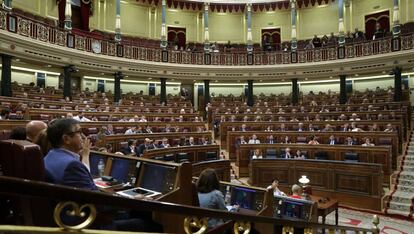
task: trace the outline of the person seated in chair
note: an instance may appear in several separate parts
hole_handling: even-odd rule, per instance
[[[262,159],[263,157],[260,149],[255,149],[252,156],[252,159]]]
[[[305,154],[304,155],[300,149],[299,149],[297,150],[296,151],[294,155],[294,158],[297,159],[306,159]]]
[[[200,207],[214,209],[223,210],[227,211],[227,210],[222,192],[219,190],[220,184],[216,173],[214,169],[206,169],[202,171],[196,185]],[[218,219],[210,218],[208,221],[208,227],[211,228],[224,224],[223,219]]]
[[[301,186],[300,186],[296,184],[295,183],[292,187],[292,195],[288,196],[291,198],[300,199],[302,199],[301,193],[302,195],[302,190]]]
[[[282,158],[288,159],[293,158],[293,155],[291,154],[291,150],[288,146],[286,149],[285,147],[285,153],[280,156]]]
[[[248,144],[260,144],[260,140],[256,138],[258,137],[254,134],[253,134],[252,138],[249,140]]]
[[[375,144],[371,143],[371,141],[369,137],[367,137],[366,136],[365,141],[362,145],[363,146],[375,146]]]
[[[136,143],[134,140],[130,139],[129,138],[127,146],[123,147],[120,151],[125,155],[135,154],[133,153],[135,153]]]
[[[266,143],[271,144],[277,143],[276,142],[276,141],[273,136],[274,135],[270,135],[267,140]]]
[[[318,145],[319,143],[314,135],[313,134],[310,138],[310,141],[307,143],[310,145]]]
[[[27,125],[26,123],[26,140],[30,141],[31,142],[35,142],[39,133],[45,129],[47,128],[47,124],[42,121],[36,120],[32,120],[34,121],[30,121]]]
[[[327,144],[332,145],[338,144],[337,143],[337,141],[334,135],[330,135],[329,139],[327,143]]]
[[[273,183],[267,187],[267,190],[273,190],[273,196],[286,196],[286,194],[278,188],[279,182],[277,179],[275,179],[271,182]]]
[[[147,138],[145,138],[144,143],[143,143],[136,147],[135,152],[138,157],[141,157],[146,150],[154,149],[156,148],[154,144],[153,144],[151,139]]]

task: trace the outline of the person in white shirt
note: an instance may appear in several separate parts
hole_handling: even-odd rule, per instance
[[[127,129],[124,134],[127,135],[131,134],[135,134],[136,132],[135,131],[136,127],[131,127]]]
[[[138,114],[137,116],[136,114],[133,118],[129,119],[129,122],[138,122],[139,120]]]
[[[257,150],[254,150],[253,154],[252,159],[262,159],[263,157],[260,149],[255,149]]]
[[[351,125],[351,131],[356,132],[362,132],[365,130],[360,129],[362,128],[357,127],[355,122],[352,122]]]
[[[390,123],[386,125],[386,130],[385,128],[384,132],[393,132],[394,130],[391,124]]]
[[[254,134],[253,134],[252,138],[249,140],[248,144],[260,144],[260,140],[256,138],[258,137]]]
[[[82,112],[77,115],[72,118],[80,122],[90,122],[91,120],[85,117],[84,118],[84,113]]]
[[[375,144],[371,143],[369,138],[368,137],[365,139],[365,143],[362,144],[362,146],[375,146]]]
[[[273,183],[267,187],[267,190],[273,190],[273,196],[286,196],[286,194],[278,188],[279,182],[277,179],[275,179],[271,182]]]

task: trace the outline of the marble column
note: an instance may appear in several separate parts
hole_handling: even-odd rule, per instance
[[[66,0],[65,11],[65,12],[64,29],[67,30],[71,30],[72,28],[72,21],[71,16],[72,18],[71,4],[71,0]]]
[[[7,96],[11,97],[12,96],[11,79],[11,68],[12,56],[5,54],[3,54],[1,55],[2,59],[2,69],[1,76],[2,74],[1,85],[1,92],[0,94],[3,96]]]
[[[291,50],[294,51],[297,49],[297,35],[296,24],[297,20],[296,4],[296,0],[290,0],[291,10]]]
[[[161,34],[161,42],[160,47],[163,49],[167,49],[168,42],[167,41],[167,36],[166,19],[166,0],[162,0],[162,12],[161,19],[162,17]]]
[[[120,6],[120,1],[122,0],[116,0],[116,11],[115,28],[115,38],[114,38],[117,43],[120,43],[121,41],[121,25]]]

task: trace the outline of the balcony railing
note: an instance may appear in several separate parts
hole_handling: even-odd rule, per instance
[[[414,34],[412,33],[395,38],[389,37],[373,41],[365,41],[347,44],[343,47],[337,46],[325,47],[306,50],[297,50],[296,52],[286,51],[265,52],[261,51],[250,54],[246,52],[226,52],[211,53],[169,50],[164,51],[160,48],[154,48],[143,43],[139,43],[129,40],[124,41],[118,44],[114,41],[105,39],[102,35],[98,35],[95,33],[76,30],[71,31],[66,31],[60,28],[49,25],[16,13],[0,10],[0,29],[15,33],[22,36],[48,43],[65,47],[72,48],[76,50],[116,57],[121,57],[133,60],[138,60],[156,62],[165,62],[178,64],[201,65],[235,66],[256,65],[274,65],[298,63],[307,63],[328,61],[369,56],[388,53],[403,50],[412,50],[414,46]],[[96,44],[99,45],[94,51],[92,47]]]

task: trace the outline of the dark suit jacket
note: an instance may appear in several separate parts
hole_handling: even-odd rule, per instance
[[[132,153],[132,151],[130,147],[129,146],[125,146],[127,147],[123,147],[120,151],[125,155],[128,155]]]
[[[272,140],[268,139],[267,138],[266,143],[273,144],[277,143],[276,142],[276,140],[274,139]],[[271,142],[272,141],[274,142]]]
[[[97,190],[90,173],[86,166],[76,157],[66,150],[60,148],[58,149],[51,149],[44,159],[44,163],[46,172],[46,181],[57,184],[64,185],[93,190]]]
[[[281,154],[280,157],[281,158],[292,158],[295,157],[291,154],[287,157],[286,152],[285,154]]]
[[[339,143],[335,140],[337,139],[333,140],[333,144],[335,145]],[[328,139],[327,144],[330,145],[331,144],[331,140]]]

